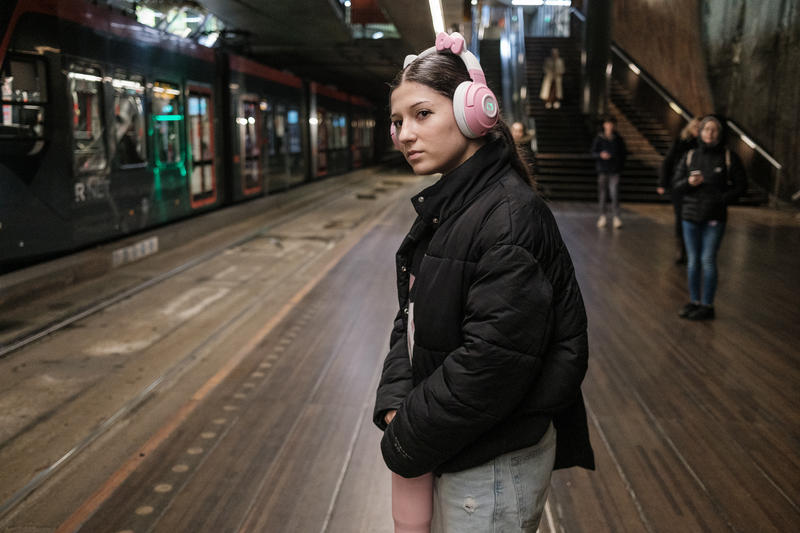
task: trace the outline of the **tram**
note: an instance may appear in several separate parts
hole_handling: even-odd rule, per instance
[[[0,76],[2,115],[0,119],[0,274],[37,261],[227,205],[367,165],[374,160],[375,107],[367,100],[299,77],[218,48],[208,48],[189,40],[168,35],[141,24],[127,14],[84,1],[24,0],[4,2],[0,10]]]

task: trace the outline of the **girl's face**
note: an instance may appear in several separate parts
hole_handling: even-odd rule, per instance
[[[483,140],[466,138],[459,130],[453,113],[452,101],[426,85],[406,80],[391,93],[391,121],[396,130],[396,138],[402,147],[403,154],[415,173],[420,174],[446,173],[454,169],[471,157],[483,145]]]
[[[716,144],[719,139],[719,128],[715,122],[710,120],[704,124],[701,133],[701,138],[703,142],[707,144],[712,146]]]

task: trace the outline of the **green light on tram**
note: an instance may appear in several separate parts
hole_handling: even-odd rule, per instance
[[[183,120],[183,115],[154,115],[153,118],[157,121],[178,121]]]

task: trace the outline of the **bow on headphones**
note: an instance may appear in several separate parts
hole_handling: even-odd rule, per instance
[[[435,46],[425,50],[418,55],[407,55],[404,62],[404,69],[416,60],[432,53],[437,53],[448,51],[461,58],[467,68],[471,81],[462,82],[456,89],[453,99],[453,105],[454,115],[459,129],[466,137],[474,139],[484,136],[497,122],[499,117],[497,99],[493,93],[486,84],[485,76],[478,60],[470,51],[466,50],[465,41],[460,33],[455,32],[449,35],[441,31],[436,37]],[[394,124],[391,128],[392,141],[399,150],[401,146],[397,139]]]

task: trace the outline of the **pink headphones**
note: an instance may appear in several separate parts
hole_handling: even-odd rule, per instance
[[[454,54],[460,57],[466,65],[471,81],[462,82],[456,89],[453,99],[453,105],[454,115],[459,129],[466,137],[474,139],[485,135],[498,121],[498,104],[495,96],[486,84],[485,76],[478,60],[470,51],[466,50],[465,43],[463,36],[456,32],[449,35],[441,31],[436,37],[435,46],[425,50],[418,55],[406,55],[403,68],[407,68],[415,60],[433,53],[449,50]],[[401,150],[401,145],[396,136],[395,126],[391,125],[390,132],[395,147]]]

